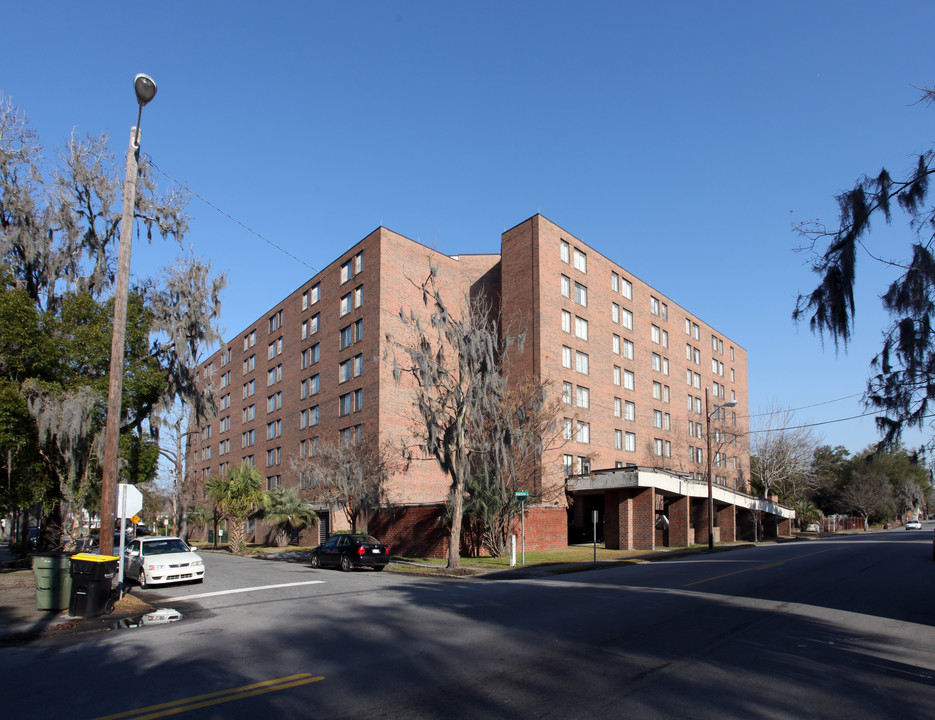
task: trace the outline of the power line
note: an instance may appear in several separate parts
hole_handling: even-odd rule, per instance
[[[217,206],[206,198],[190,189],[188,185],[182,183],[164,171],[157,165],[153,161],[149,155],[145,155],[146,162],[150,165],[158,172],[193,196],[197,198],[219,213],[240,226],[250,233],[294,260],[308,268],[316,275],[319,270],[274,242],[270,240],[241,221]]]

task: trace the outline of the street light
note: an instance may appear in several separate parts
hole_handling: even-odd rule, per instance
[[[714,528],[713,495],[712,475],[711,424],[711,417],[720,409],[726,407],[733,407],[737,405],[737,400],[731,400],[719,405],[715,405],[712,411],[708,412],[709,396],[709,391],[706,386],[705,394],[706,430],[707,454],[707,479],[708,501],[708,550],[713,552],[714,546],[713,534]]]
[[[102,477],[100,515],[101,519],[100,550],[101,555],[113,555],[113,528],[115,519],[120,421],[122,413],[122,392],[132,231],[138,173],[140,126],[142,108],[152,100],[157,91],[156,84],[150,76],[141,73],[134,77],[134,89],[139,107],[137,122],[131,130],[123,194],[123,203],[120,232],[112,341]]]

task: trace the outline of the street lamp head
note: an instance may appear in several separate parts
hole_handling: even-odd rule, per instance
[[[154,97],[157,91],[156,83],[151,77],[143,73],[135,75],[134,84],[134,88],[139,105],[142,107],[148,104]]]
[[[736,400],[729,400],[721,405],[720,407],[734,407],[738,404]]]

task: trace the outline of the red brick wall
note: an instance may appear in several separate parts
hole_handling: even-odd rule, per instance
[[[717,508],[717,516],[718,538],[718,542],[734,542],[736,538],[736,506],[733,505]]]
[[[419,505],[415,506],[381,508],[369,520],[369,532],[389,546],[389,552],[393,555],[409,557],[446,557],[448,550],[448,527],[442,522],[438,522],[444,513],[444,505]]]

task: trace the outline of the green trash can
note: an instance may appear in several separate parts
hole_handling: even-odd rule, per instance
[[[34,571],[37,603],[37,610],[47,610],[58,611],[69,608],[72,585],[70,570],[70,555],[58,553],[44,553],[32,555],[32,566]]]

